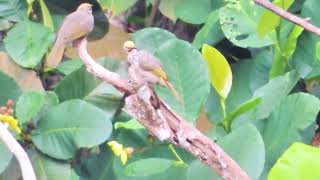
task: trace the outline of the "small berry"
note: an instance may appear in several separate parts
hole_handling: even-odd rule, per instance
[[[14,103],[12,99],[8,99],[7,101],[7,105],[8,107],[12,107]]]

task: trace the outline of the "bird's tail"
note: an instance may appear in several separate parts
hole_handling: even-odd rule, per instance
[[[173,95],[179,103],[183,104],[183,99],[182,101],[181,97],[173,86],[169,81],[165,81],[164,79],[165,86],[169,88]]]
[[[65,44],[60,42],[61,41],[57,40],[52,49],[45,62],[45,68],[55,68],[61,61],[64,52],[65,46]]]

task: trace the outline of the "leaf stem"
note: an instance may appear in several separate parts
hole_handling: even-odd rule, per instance
[[[227,132],[229,131],[229,127],[230,125],[227,120],[226,117],[227,117],[226,112],[225,98],[220,97],[220,102],[222,110],[223,116],[223,120],[222,124],[225,131]]]
[[[170,150],[171,150],[174,155],[178,160],[181,164],[185,164],[185,163],[178,154],[172,145],[173,144],[169,144],[169,146],[168,146]]]
[[[223,114],[223,117],[225,120],[226,116],[226,112],[225,99],[224,98],[220,98],[220,102]]]

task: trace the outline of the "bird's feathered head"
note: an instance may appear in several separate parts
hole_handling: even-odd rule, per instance
[[[136,49],[135,45],[133,41],[126,41],[123,46],[123,48],[126,52],[130,52],[131,50]]]
[[[86,10],[91,12],[92,14],[92,5],[88,3],[82,3],[82,5],[81,3],[77,9],[78,10]]]

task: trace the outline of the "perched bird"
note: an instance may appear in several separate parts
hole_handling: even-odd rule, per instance
[[[76,11],[66,16],[62,23],[62,24],[59,31],[54,45],[45,63],[45,67],[49,68],[53,68],[57,66],[60,62],[62,58],[64,51],[65,48],[67,44],[86,36],[93,30],[94,24],[94,18],[92,14],[92,5],[88,3],[82,3],[77,9]]]
[[[156,84],[169,88],[176,99],[180,102],[182,102],[182,101],[178,93],[173,86],[169,81],[166,73],[159,59],[154,56],[150,53],[144,50],[137,50],[135,44],[131,41],[126,41],[123,46],[124,50],[128,53],[128,61],[130,65],[132,65],[136,64],[141,70],[140,72],[144,78],[148,83],[153,85]]]

